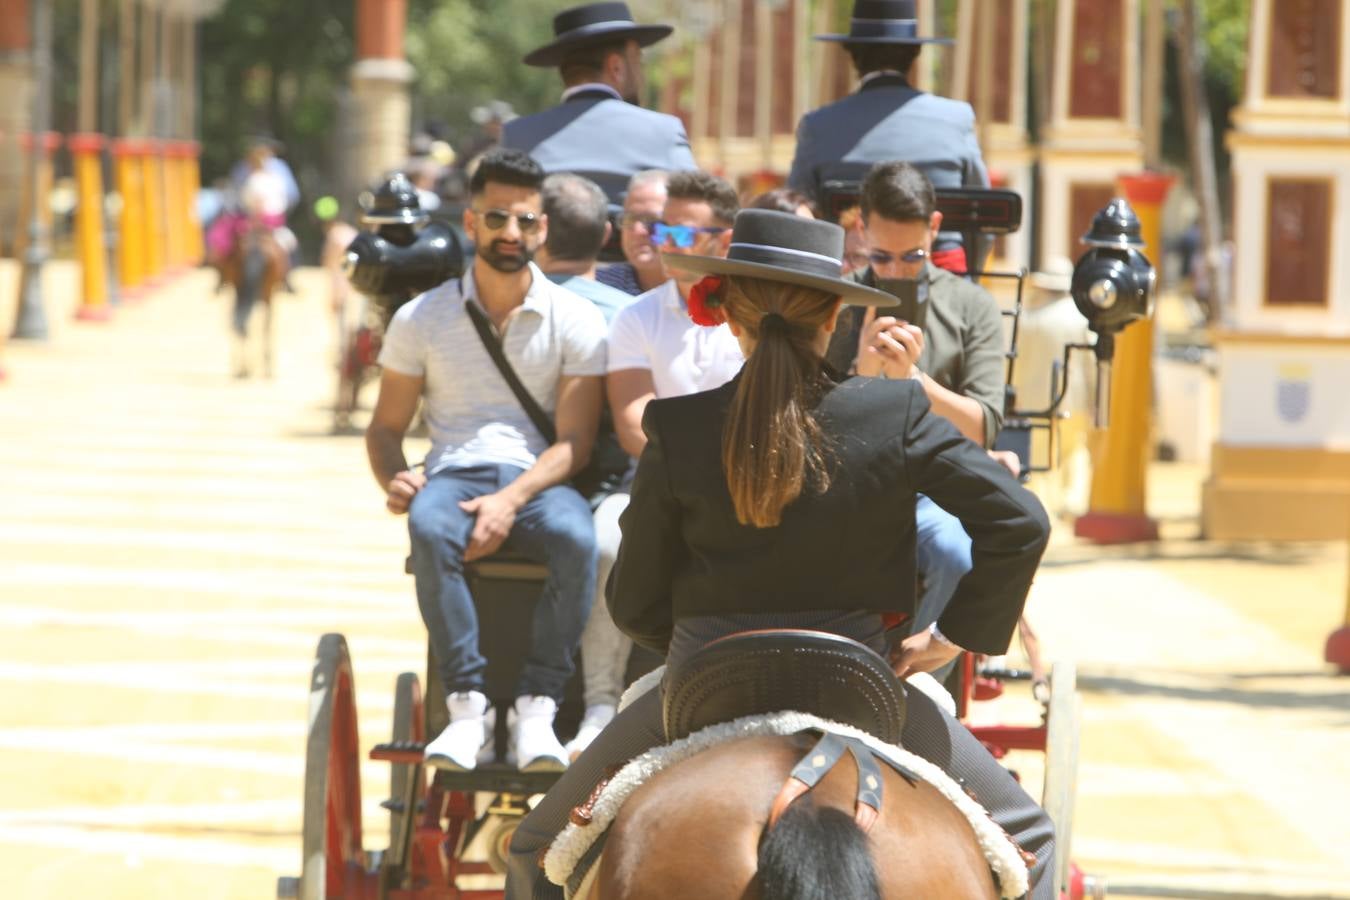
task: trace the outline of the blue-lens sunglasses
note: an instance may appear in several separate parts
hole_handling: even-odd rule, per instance
[[[680,225],[672,225],[658,221],[652,227],[651,242],[657,246],[664,246],[669,242],[673,243],[675,247],[683,249],[692,248],[699,234],[716,234],[728,230],[724,227],[700,227]]]

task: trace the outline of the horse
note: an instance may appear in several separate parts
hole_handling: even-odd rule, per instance
[[[251,374],[248,349],[248,326],[254,308],[260,301],[264,309],[262,344],[263,372],[269,379],[273,374],[273,295],[278,285],[282,283],[289,268],[289,256],[269,227],[255,223],[246,223],[238,232],[232,248],[220,265],[222,281],[233,286],[235,296],[232,319],[234,336],[234,369],[236,377],[243,378]]]
[[[987,900],[1024,894],[1035,857],[1021,850],[966,790],[933,763],[898,746],[907,711],[906,693],[885,661],[861,644],[827,633],[779,629],[743,633],[716,640],[670,671],[649,676],[629,692],[655,691],[655,679],[663,679],[660,699],[645,695],[634,703],[659,702],[667,744],[648,751],[598,783],[589,800],[575,808],[542,862],[549,879],[570,885],[572,900],[646,900],[686,896],[712,900],[795,900],[924,898],[928,900]]]
[[[780,898],[925,898],[929,900],[995,900],[1000,893],[969,822],[947,798],[924,780],[911,783],[889,766],[881,766],[885,798],[875,825],[866,833],[855,823],[854,802],[860,779],[853,767],[837,765],[806,795],[794,801],[771,828],[767,827],[772,806],[789,774],[813,745],[810,735],[755,736],[719,745],[662,771],[630,795],[613,823],[589,890],[578,895],[588,900],[654,900],[671,897],[698,897],[704,900],[740,900]]]

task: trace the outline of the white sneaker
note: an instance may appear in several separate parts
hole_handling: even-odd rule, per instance
[[[557,709],[556,701],[546,696],[523,696],[518,698],[508,716],[508,721],[511,733],[511,751],[515,762],[521,771],[563,771],[566,767],[567,753],[553,732],[553,722]]]
[[[587,747],[613,719],[616,713],[616,709],[613,705],[603,704],[598,704],[587,708],[576,735],[565,747],[569,760],[574,762]]]
[[[440,735],[426,745],[424,752],[424,761],[433,767],[459,771],[468,771],[475,768],[480,751],[492,740],[492,724],[486,696],[478,691],[452,693],[446,700],[451,722]]]

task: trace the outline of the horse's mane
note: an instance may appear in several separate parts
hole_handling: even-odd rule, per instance
[[[817,805],[808,794],[793,802],[774,825],[764,832],[758,851],[758,880],[761,900],[833,900],[843,896],[860,900],[880,900],[880,890],[866,835],[857,827],[852,816],[836,808]]]

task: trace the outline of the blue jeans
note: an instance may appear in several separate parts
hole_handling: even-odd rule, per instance
[[[911,633],[917,633],[937,621],[948,605],[960,581],[972,569],[971,541],[958,519],[937,505],[928,496],[920,494],[917,499],[916,514],[917,545],[916,550],[918,569],[924,581],[924,589],[918,603]]]
[[[478,646],[478,619],[464,575],[463,557],[476,520],[457,503],[500,490],[520,476],[524,470],[510,465],[487,464],[442,470],[434,474],[414,498],[409,513],[412,559],[418,600],[440,676],[447,692],[483,690],[486,664]],[[544,695],[559,701],[574,667],[573,661],[589,612],[595,588],[596,548],[592,514],[587,502],[569,485],[546,488],[519,510],[504,546],[548,567],[549,574],[533,614],[530,649],[520,675],[517,696]]]

